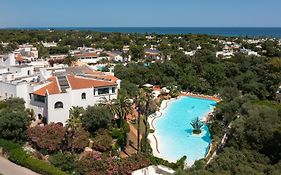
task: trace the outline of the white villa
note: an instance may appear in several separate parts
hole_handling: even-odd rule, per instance
[[[234,56],[234,52],[229,50],[224,50],[222,51],[217,51],[216,53],[216,57],[222,56],[224,58],[232,58],[230,57]]]
[[[121,80],[112,75],[94,71],[87,66],[66,68],[42,68],[38,71],[35,71],[33,66],[25,65],[16,65],[14,54],[10,54],[7,61],[9,64],[0,67],[0,99],[4,99],[12,97],[24,98],[26,107],[33,109],[37,117],[40,114],[47,119],[47,122],[62,122],[64,125],[69,117],[69,111],[72,106],[78,106],[86,108],[87,106],[97,104],[101,102],[101,100],[105,98],[109,100],[116,98],[120,87]]]
[[[126,59],[128,58],[123,58],[122,53],[121,51],[118,51],[114,50],[116,51],[112,51],[105,53],[109,56],[110,60],[117,62],[121,62],[130,61],[130,58]]]
[[[15,55],[16,60],[19,61],[32,61],[38,59],[38,52],[37,48],[32,45],[26,44],[22,45],[19,45],[19,49],[18,49],[13,52]]]
[[[48,48],[53,47],[57,47],[57,43],[53,41],[54,42],[41,42],[43,46],[44,47]]]
[[[252,50],[243,48],[243,49],[240,50],[240,52],[249,56],[260,56],[257,52],[253,51]]]

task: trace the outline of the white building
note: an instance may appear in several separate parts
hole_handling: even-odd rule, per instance
[[[42,42],[43,47],[49,48],[52,47],[57,47],[57,43],[53,41],[54,42]]]
[[[117,62],[121,62],[130,61],[130,57],[128,58],[123,58],[122,53],[121,51],[113,51],[105,53],[110,57],[111,60]]]
[[[193,50],[189,52],[185,51],[184,54],[188,56],[194,56],[196,54],[196,50]]]
[[[150,48],[145,48],[144,51],[144,57],[147,58],[154,60],[162,60],[163,57],[161,52],[158,50]]]
[[[6,61],[7,65],[2,66],[0,74],[0,100],[12,97],[18,97],[23,98],[26,102],[26,107],[28,107],[29,97],[29,96],[28,92],[32,90],[32,86],[29,86],[29,84],[36,82],[38,77],[35,73],[34,71],[34,67],[33,66],[25,65],[16,65],[15,62],[14,54],[9,54],[9,58]]]
[[[108,59],[105,57],[99,57],[99,55],[97,53],[93,52],[86,52],[84,53],[76,54],[75,56],[78,60],[88,64],[94,64],[103,59]]]
[[[65,57],[66,59],[67,55],[63,54],[57,54],[55,55],[50,55],[48,58],[48,60],[64,60]]]
[[[37,60],[38,58],[38,52],[37,48],[32,45],[26,44],[22,45],[19,45],[19,49],[18,49],[13,52],[15,55],[15,57],[18,62],[27,61]]]
[[[158,166],[151,165],[151,166],[140,169],[132,172],[132,175],[171,175],[175,174],[175,171],[172,169],[162,165],[158,165]]]
[[[48,80],[42,87],[31,93],[31,105],[36,107],[40,111],[43,116],[47,116],[47,122],[58,122],[65,123],[69,117],[69,111],[71,107],[76,106],[84,107],[85,108],[90,105],[98,104],[102,99],[106,98],[107,100],[116,99],[117,97],[118,89],[120,89],[120,80],[113,76],[107,75],[94,75],[85,74],[81,75],[71,75],[51,76]]]
[[[217,51],[216,53],[216,57],[222,56],[224,58],[232,58],[230,57],[234,56],[234,52],[232,51],[224,50],[222,51]]]
[[[240,52],[249,56],[260,56],[257,52],[253,51],[252,50],[243,48],[243,49],[240,50]]]
[[[14,65],[15,59],[13,54],[10,54],[8,61],[9,65],[0,67],[0,98],[1,100],[14,97],[24,98],[26,107],[33,109],[36,115],[40,114],[46,118],[48,122],[60,122],[65,124],[69,116],[69,111],[72,106],[78,106],[85,107],[100,103],[101,99],[105,98],[109,100],[117,98],[118,91],[120,87],[121,80],[112,75],[94,71],[87,66],[74,68],[44,68],[36,72],[33,66],[27,65]]]

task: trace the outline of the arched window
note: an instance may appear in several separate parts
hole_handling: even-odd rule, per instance
[[[86,93],[82,93],[81,95],[81,99],[86,99]]]
[[[62,108],[63,108],[63,103],[59,101],[55,103],[54,107],[55,109]]]

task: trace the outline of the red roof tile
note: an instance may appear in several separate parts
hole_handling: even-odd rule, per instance
[[[75,90],[76,89],[83,89],[87,88],[98,87],[115,86],[117,83],[118,78],[114,77],[116,76],[106,75],[98,75],[94,77],[84,77],[80,76],[68,75],[67,78],[69,84],[71,89]],[[58,82],[56,77],[52,77],[48,79],[51,81],[50,83],[35,91],[32,93],[34,94],[42,96],[45,96],[47,91],[49,95],[50,94],[57,94],[61,93]]]
[[[42,96],[45,96],[48,91],[48,94],[57,94],[61,92],[59,87],[58,82],[56,77],[50,77],[52,78],[47,79],[51,81],[50,83],[35,91],[32,93],[34,94]]]
[[[77,58],[87,58],[92,57],[97,58],[98,57],[97,53],[83,53],[75,55]]]
[[[112,81],[100,80],[91,78],[87,78],[78,76],[69,75],[68,78],[69,83],[72,89],[82,89],[86,88],[99,87],[112,86],[116,85],[116,84],[117,77],[115,81],[109,77],[104,77],[98,76],[98,78],[107,78]]]

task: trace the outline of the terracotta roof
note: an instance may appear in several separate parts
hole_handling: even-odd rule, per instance
[[[78,76],[72,75],[68,75],[67,78],[69,84],[71,89],[73,90],[78,89],[83,89],[87,88],[98,87],[115,86],[117,83],[118,78],[115,77],[110,75],[98,75],[94,76],[92,75],[88,75],[82,76],[84,75]],[[48,80],[52,81],[51,82],[39,89],[33,92],[33,94],[39,95],[42,96],[46,96],[47,91],[49,95],[50,94],[57,94],[62,93],[59,86],[56,76],[49,78]]]
[[[77,58],[86,58],[93,57],[97,58],[98,57],[97,53],[83,53],[75,55]]]
[[[16,54],[15,58],[17,62],[18,61],[19,63],[19,61],[23,61],[23,58],[21,54]]]
[[[48,79],[50,82],[51,80],[51,82],[39,89],[33,92],[33,94],[39,95],[41,96],[45,96],[48,91],[48,94],[57,94],[61,92],[59,87],[58,82],[56,77],[52,77]]]
[[[116,57],[114,56],[122,55],[122,52],[120,51],[110,51],[112,52],[107,52],[106,54],[111,57]]]
[[[159,55],[161,52],[158,50],[154,50],[146,48],[145,47],[144,51],[146,55]]]
[[[68,75],[68,80],[70,85],[72,89],[82,89],[86,88],[99,87],[112,86],[116,85],[116,79],[115,81],[111,79],[106,79],[111,81],[93,79],[95,78],[89,78],[77,76],[72,75]],[[110,78],[108,77],[103,77],[99,76],[96,78]]]

